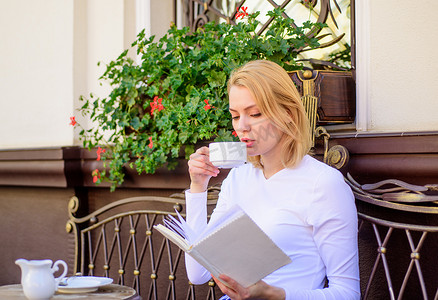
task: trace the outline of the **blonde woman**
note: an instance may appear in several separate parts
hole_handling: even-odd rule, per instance
[[[230,207],[237,204],[252,218],[291,259],[291,263],[277,270],[249,288],[244,288],[225,274],[219,276],[226,285],[214,278],[225,296],[221,299],[360,299],[357,240],[357,216],[353,195],[340,172],[318,161],[307,154],[310,148],[310,129],[298,92],[285,70],[273,62],[258,60],[250,62],[233,72],[228,82],[229,105],[233,126],[240,140],[246,143],[249,163],[233,169],[223,182],[217,205],[211,216],[212,220],[217,218]],[[202,147],[193,154],[188,162],[191,181],[190,190],[186,191],[187,221],[194,230],[201,231],[207,226],[206,191],[210,179],[221,171],[210,163],[208,147]],[[186,254],[186,267],[189,279],[193,284],[202,284],[212,277],[205,269]],[[326,278],[329,284],[325,288]]]

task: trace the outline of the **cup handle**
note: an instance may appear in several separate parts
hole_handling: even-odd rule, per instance
[[[53,264],[52,271],[53,273],[59,270],[59,269],[58,265],[60,264],[62,265],[64,270],[62,274],[59,277],[55,278],[56,286],[56,291],[58,288],[59,283],[64,279],[64,278],[67,274],[68,267],[67,266],[66,262],[62,260],[58,260]]]

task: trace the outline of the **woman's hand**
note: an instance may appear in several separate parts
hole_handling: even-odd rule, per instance
[[[189,171],[190,176],[191,180],[190,191],[193,193],[197,193],[204,192],[207,188],[209,180],[212,176],[216,177],[220,172],[218,168],[212,165],[209,159],[209,148],[204,146],[200,148],[194,153],[190,156],[190,160],[188,161]]]
[[[266,284],[265,282],[261,280],[255,284],[247,288],[242,286],[234,280],[227,276],[222,273],[219,277],[223,282],[219,281],[218,279],[213,276],[213,278],[223,293],[224,293],[228,296],[233,300],[254,299],[279,300],[285,300],[285,292],[283,289]]]

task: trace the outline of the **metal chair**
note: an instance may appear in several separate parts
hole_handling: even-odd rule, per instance
[[[69,203],[69,220],[67,224],[67,231],[74,234],[76,246],[75,261],[75,272],[84,275],[113,277],[115,283],[133,287],[142,298],[158,300],[167,299],[201,299],[214,300],[221,292],[215,285],[214,280],[199,286],[192,285],[187,279],[184,262],[184,252],[153,229],[154,224],[162,223],[163,217],[169,214],[175,215],[175,209],[182,213],[184,209],[184,201],[182,195],[174,195],[170,197],[158,197],[148,196],[123,199],[111,203],[83,217],[74,216],[79,207],[79,201],[77,197],[73,197]],[[215,206],[217,192],[213,189],[209,195],[208,206]]]
[[[361,271],[362,299],[431,299],[438,300],[437,277],[438,261],[436,257],[438,224],[438,205],[437,185],[417,186],[393,179],[383,181],[373,184],[360,185],[347,173],[347,181],[352,188],[356,198],[359,218],[359,254]]]

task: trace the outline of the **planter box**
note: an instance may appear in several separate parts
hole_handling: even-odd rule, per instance
[[[291,78],[302,96],[309,93],[318,98],[317,109],[317,125],[342,124],[353,123],[355,119],[356,107],[356,94],[355,83],[352,72],[329,71],[323,70],[315,70],[313,71],[308,70],[304,71],[300,71],[288,72]]]

